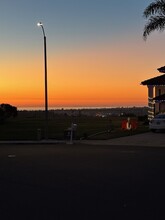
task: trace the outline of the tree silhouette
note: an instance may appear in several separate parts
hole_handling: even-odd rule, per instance
[[[12,117],[16,117],[18,112],[17,113],[17,109],[16,107],[9,104],[3,104],[5,103],[1,104],[0,105],[0,121],[1,123],[5,121],[7,118]]]
[[[155,0],[155,1],[148,5],[145,9],[143,13],[143,16],[148,20],[144,28],[144,30],[143,34],[144,40],[146,40],[148,36],[151,32],[156,31],[154,30],[163,31],[165,28],[165,0]]]

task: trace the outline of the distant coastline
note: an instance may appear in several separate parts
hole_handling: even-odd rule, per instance
[[[144,106],[142,107],[138,107],[132,106],[134,107],[51,107],[49,108],[49,112],[54,114],[65,114],[69,116],[78,116],[82,115],[95,116],[101,117],[114,116],[121,116],[130,115],[143,116],[148,114],[148,107]],[[18,108],[18,111],[23,112],[43,112],[44,114],[44,109],[43,107],[39,108],[40,107],[34,108],[30,108]]]

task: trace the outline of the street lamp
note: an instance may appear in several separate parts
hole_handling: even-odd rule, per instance
[[[44,62],[45,78],[45,139],[48,139],[48,98],[47,83],[47,57],[46,42],[46,37],[44,28],[42,23],[40,22],[36,24],[38,25],[38,26],[42,28],[43,35],[44,39]]]

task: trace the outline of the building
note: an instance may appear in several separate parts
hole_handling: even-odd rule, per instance
[[[142,85],[146,85],[148,88],[148,108],[149,106],[148,115],[148,119],[150,120],[157,114],[161,112],[165,112],[165,74],[158,76],[141,82]],[[162,73],[165,73],[165,66],[160,68],[157,70]]]

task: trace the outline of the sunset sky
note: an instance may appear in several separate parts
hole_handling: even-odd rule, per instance
[[[149,37],[146,42],[142,39],[143,29],[146,22],[142,15],[145,8],[152,0],[47,0],[0,0],[0,71],[1,75],[0,86],[0,103],[8,103],[17,106],[18,108],[31,107],[40,107],[44,106],[44,80],[43,37],[41,28],[37,26],[37,22],[41,21],[44,26],[47,38],[48,70],[48,87],[49,107],[97,107],[142,106],[147,105],[147,87],[140,85],[143,80],[154,77],[159,75],[157,68],[165,65],[165,33],[154,32]]]

